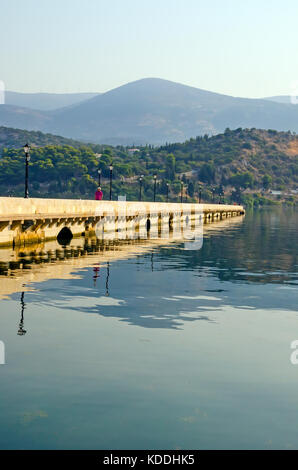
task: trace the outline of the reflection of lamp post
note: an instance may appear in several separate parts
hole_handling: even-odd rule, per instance
[[[112,186],[113,170],[113,164],[111,163],[109,167],[110,171],[110,195],[109,200],[112,200]]]
[[[28,143],[26,145],[25,143],[24,150],[26,159],[25,168],[25,193],[24,197],[27,198],[29,198],[29,190],[28,186],[29,182],[29,170],[30,152],[30,147]]]
[[[107,268],[106,283],[106,296],[109,296],[109,283],[110,267],[109,262],[107,262]]]
[[[139,179],[139,201],[142,201],[142,186],[143,176],[145,175],[141,175]]]
[[[154,203],[156,200],[156,188],[157,180],[157,176],[158,175],[154,174]]]
[[[96,283],[98,276],[99,278],[100,268],[98,263],[93,269],[94,275],[93,274],[94,287],[96,287]]]
[[[202,188],[200,185],[199,187],[199,203],[201,203],[202,192]]]
[[[168,203],[169,197],[169,183],[166,183],[167,189],[166,200]]]
[[[98,185],[100,188],[101,184],[101,169],[98,169]]]
[[[21,318],[19,324],[18,335],[21,336],[26,334],[26,330],[24,328],[24,313],[25,307],[24,296],[24,292],[22,292],[21,297]]]

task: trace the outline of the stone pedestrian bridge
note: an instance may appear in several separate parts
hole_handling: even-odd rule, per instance
[[[17,246],[57,239],[64,242],[74,237],[83,236],[87,237],[95,235],[99,238],[116,237],[120,239],[127,239],[146,238],[148,232],[153,239],[155,234],[166,238],[168,233],[194,227],[197,221],[201,224],[236,216],[246,213],[242,205],[209,204],[144,202],[108,201],[76,200],[54,199],[0,197],[0,246]]]

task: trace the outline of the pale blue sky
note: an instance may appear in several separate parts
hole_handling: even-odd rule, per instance
[[[147,77],[158,77],[205,89],[235,96],[258,97],[291,93],[291,83],[298,80],[298,2],[294,0],[252,0],[248,2],[232,0],[65,0],[0,0],[0,78],[9,90],[32,92],[58,92],[105,91],[131,81]]]

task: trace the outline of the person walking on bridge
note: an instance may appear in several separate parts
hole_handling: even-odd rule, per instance
[[[101,191],[101,187],[98,187],[95,193],[95,200],[102,200],[103,194],[102,189]]]

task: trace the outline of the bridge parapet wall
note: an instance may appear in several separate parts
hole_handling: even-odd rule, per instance
[[[117,226],[123,229],[124,225],[135,224],[144,227],[148,217],[151,221],[152,230],[157,227],[161,218],[173,219],[179,218],[183,221],[188,213],[191,218],[200,213],[206,222],[220,218],[243,214],[245,209],[241,206],[217,204],[174,203],[127,201],[104,201],[82,200],[23,198],[0,198],[0,245],[23,244],[56,238],[62,228],[68,227],[74,236],[78,236],[90,231],[94,234],[95,225],[104,218],[105,231],[109,229],[109,224],[113,224],[113,220],[116,220]]]

